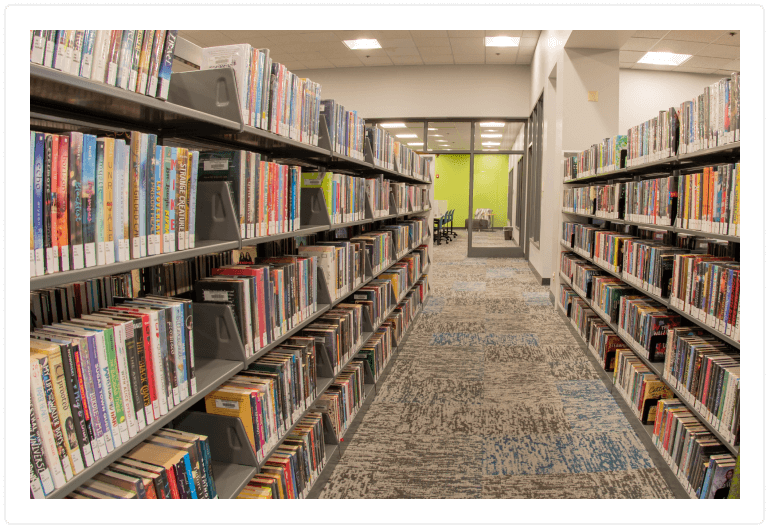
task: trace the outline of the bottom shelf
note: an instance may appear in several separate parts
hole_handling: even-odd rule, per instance
[[[583,352],[606,385],[611,388],[611,393],[620,408],[631,423],[631,425],[661,473],[672,493],[676,499],[686,499],[691,498],[662,457],[652,439],[653,425],[644,425],[633,412],[614,386],[612,378],[607,374],[599,364],[597,359],[588,351],[588,346],[575,327],[571,324],[571,320],[567,317],[564,309],[561,305],[557,304],[564,319],[569,320],[569,327],[574,330],[573,335],[579,339]],[[641,435],[642,431],[646,435]]]
[[[248,466],[212,461],[212,469],[215,480],[216,489],[219,499],[231,499],[235,498],[257,472],[256,468]]]

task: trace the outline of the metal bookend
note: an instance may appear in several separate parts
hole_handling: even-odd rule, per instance
[[[324,433],[324,439],[326,444],[335,445],[340,445],[340,440],[335,432],[327,409],[318,406],[318,410],[322,412],[323,427]]]
[[[237,329],[233,313],[227,305],[214,303],[200,303],[194,302],[193,306],[195,353],[197,357],[213,358],[245,362],[246,357],[245,349]]]
[[[322,305],[330,305],[332,302],[330,293],[326,279],[324,274],[320,269],[320,267],[317,268],[319,272],[317,276],[317,301],[319,311]]]
[[[198,182],[198,190],[196,222],[196,237],[198,246],[204,241],[240,241],[240,232],[231,197],[228,184],[220,181],[212,182]]]
[[[331,138],[329,132],[328,125],[324,115],[319,115],[319,129],[318,146],[329,151],[333,154],[334,150],[331,144]]]
[[[371,367],[365,356],[356,356],[356,358],[363,361],[364,365],[364,385],[373,385],[376,390],[376,378],[374,374],[371,369]]]
[[[372,146],[370,140],[367,136],[364,140],[364,158],[366,162],[371,164],[377,166],[374,158]]]
[[[398,214],[398,212],[393,192],[391,191],[389,194],[390,207],[389,212],[390,215],[394,215]]]
[[[400,169],[400,167],[397,159],[398,158],[394,159],[393,168],[394,166],[394,172],[401,174],[403,174]]]
[[[302,228],[321,225],[329,227],[332,223],[326,205],[322,189],[318,188],[303,188],[300,199],[300,224]]]
[[[371,262],[371,256],[367,251],[364,255],[364,281],[370,281],[373,277],[373,268]]]
[[[364,219],[369,220],[374,220],[374,217],[371,199],[367,189],[365,192]]]
[[[334,375],[333,363],[331,362],[329,354],[324,344],[316,341],[315,345],[316,353],[316,370],[318,378],[334,378],[335,374]]]
[[[256,456],[248,438],[240,418],[212,414],[196,411],[192,411],[181,418],[178,423],[178,428],[184,431],[208,437],[212,460],[252,467],[258,470],[259,466]]]
[[[238,97],[234,72],[232,68],[191,71],[172,74],[169,89],[168,102],[233,121],[239,124],[243,130],[243,119]]]

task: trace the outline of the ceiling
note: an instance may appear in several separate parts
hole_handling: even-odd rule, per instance
[[[620,68],[639,70],[655,70],[725,75],[740,71],[740,31],[716,30],[691,31],[685,30],[643,30],[634,32],[620,47]],[[647,51],[657,51],[691,55],[693,56],[679,66],[662,66],[636,63]]]
[[[519,30],[432,30],[416,31],[396,30],[294,31],[247,31],[241,30],[219,31],[202,31],[180,30],[179,36],[201,47],[248,43],[256,47],[270,49],[270,57],[285,65],[290,70],[403,65],[477,64],[510,64],[529,65],[532,59],[540,31]],[[485,36],[503,36],[520,37],[520,47],[502,48],[485,46],[484,41]],[[383,48],[371,50],[351,50],[341,41],[361,38],[376,38]]]
[[[386,129],[401,143],[421,153],[447,150],[466,151],[470,150],[470,122],[428,122],[428,139],[426,150],[424,145],[407,145],[411,143],[424,143],[424,122],[411,122],[399,120],[387,120],[382,123],[393,122],[402,122],[407,126],[403,128],[392,128]],[[501,150],[512,150],[515,139],[523,127],[524,122],[507,122],[495,127],[481,127],[480,122],[476,122],[475,150],[490,153]],[[480,134],[502,134],[499,138],[485,138]],[[484,141],[498,143],[501,145],[483,145]],[[407,134],[417,135],[413,138],[398,137]],[[482,122],[494,121],[490,119]]]

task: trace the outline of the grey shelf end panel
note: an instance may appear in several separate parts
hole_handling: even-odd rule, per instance
[[[193,304],[194,330],[194,337],[197,355],[204,358],[217,358],[244,363],[246,358],[245,348],[237,328],[232,310],[225,304],[197,302]]]
[[[212,460],[226,463],[258,468],[258,462],[255,454],[240,418],[206,413],[197,411],[187,413],[178,422],[178,429],[192,433],[208,436]]]
[[[240,247],[240,234],[238,218],[236,215],[228,183],[220,181],[198,182],[198,192],[199,198],[196,206],[197,210],[196,217],[196,237],[202,240],[218,240],[237,241]]]
[[[256,473],[257,469],[253,467],[228,463],[212,460],[212,471],[217,493],[219,499],[235,499],[250,481]]]
[[[304,188],[301,193],[300,202],[300,226],[325,226],[330,227],[331,222],[324,197],[322,189],[318,188]]]

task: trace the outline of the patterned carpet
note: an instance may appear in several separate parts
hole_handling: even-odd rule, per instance
[[[431,294],[385,381],[369,406],[353,437],[342,445],[341,459],[334,459],[318,489],[320,498],[672,498],[668,486],[621,410],[549,300],[548,287],[540,287],[523,259],[466,259],[466,233],[461,233],[457,241],[436,247],[430,272]]]

